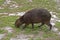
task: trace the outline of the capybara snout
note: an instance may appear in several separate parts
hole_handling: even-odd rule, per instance
[[[24,23],[21,21],[22,16],[21,18],[17,19],[15,23],[15,26],[18,28],[20,28],[18,27]]]
[[[39,9],[37,8],[30,10],[27,12],[22,16],[18,19],[16,20],[15,25],[17,27],[22,26],[20,25],[24,24],[26,25],[22,28],[25,28],[27,25],[32,24],[32,28],[34,28],[34,23],[41,23],[41,25],[39,27],[43,26],[45,24],[49,26],[51,31],[52,25],[50,24],[51,16],[51,15],[48,10],[40,8]]]

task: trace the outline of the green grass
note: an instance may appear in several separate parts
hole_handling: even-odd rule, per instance
[[[2,5],[3,4],[5,0],[0,0],[0,5]]]
[[[16,28],[14,24],[15,22],[18,17],[17,16],[7,16],[7,17],[1,17],[2,15],[0,17],[0,28],[3,28],[7,26],[9,26],[13,28],[14,32],[12,34],[10,33],[7,34],[7,36],[3,40],[9,40],[11,37],[16,37],[17,34],[20,34],[22,32],[23,34],[29,35],[29,34],[33,34],[36,35],[39,34],[40,31],[42,31],[43,32],[43,35],[42,36],[43,38],[49,38],[50,37],[50,38],[57,37],[58,35],[52,32],[52,31],[48,31],[48,28],[45,25],[40,28],[37,27],[38,26],[38,24],[37,25],[36,24],[33,31],[31,25],[27,26],[27,28],[23,30],[21,28]],[[14,9],[9,9],[9,5],[6,6],[4,6],[4,9],[0,9],[0,12],[7,12],[10,13],[10,12],[21,12],[21,11],[26,11],[32,9],[32,8],[47,8],[48,10],[57,12],[58,15],[59,15],[58,17],[60,17],[60,11],[59,11],[56,9],[56,3],[53,0],[51,1],[51,0],[33,0],[33,2],[30,3],[30,2],[27,1],[27,0],[13,0],[13,1],[16,1],[18,5],[23,7],[19,7]],[[0,30],[0,35],[2,33],[8,32],[4,30]],[[58,22],[56,23],[57,28],[59,28],[60,29],[59,25],[60,26],[60,23]],[[4,0],[0,0],[0,4],[2,6],[2,4],[3,4]],[[41,40],[41,38],[37,37],[36,40]],[[30,40],[33,40],[33,38],[30,39]],[[60,38],[56,38],[56,40]],[[60,31],[60,30],[59,30]],[[22,31],[23,31],[23,32]]]
[[[36,39],[31,38],[28,40],[41,40],[41,38],[39,37],[34,38]]]
[[[0,34],[6,33],[8,31],[4,30],[1,30],[0,28]]]
[[[1,40],[8,40],[12,37],[14,37],[18,34],[19,34],[21,30],[20,29],[15,27],[14,25],[14,21],[15,22],[17,17],[16,16],[8,17],[10,16],[6,17],[0,17],[1,20],[0,21],[1,21],[0,28],[5,28],[3,27],[9,26],[13,28],[14,32],[15,33],[9,33],[5,30],[0,30],[0,34],[3,33],[8,33],[6,37],[3,39]]]
[[[30,3],[30,2],[27,1],[29,0],[12,0],[16,2],[17,2],[17,3],[20,7],[13,9],[9,9],[9,5],[5,6],[4,9],[1,9],[0,12],[15,12],[21,11],[19,12],[29,10],[33,8],[47,8],[49,10],[58,12],[56,8],[56,3],[52,0],[53,1],[49,0],[32,0],[34,1]],[[2,2],[2,4],[3,4],[3,3]],[[21,6],[22,6],[22,7],[21,8]],[[13,10],[14,11],[12,11],[12,10]]]
[[[17,28],[14,26],[14,23],[18,17],[17,16],[13,16],[11,17],[11,16],[7,16],[7,17],[0,17],[0,21],[1,21],[0,28],[3,28],[7,26],[9,26],[13,28],[14,32],[11,34],[11,33],[9,33],[7,34],[6,38],[3,39],[3,40],[9,40],[11,37],[16,37],[17,34],[20,34],[22,32],[23,34],[26,34],[26,35],[33,34],[36,35],[39,34],[40,31],[42,31],[43,32],[43,35],[42,36],[43,38],[48,38],[48,37],[56,37],[58,35],[54,33],[52,31],[48,31],[48,28],[45,25],[40,28],[37,27],[38,26],[38,24],[37,25],[35,25],[34,30],[32,30],[31,25],[27,26],[28,27],[23,30],[21,28]],[[0,33],[4,33],[7,32],[7,31],[4,30],[0,30]],[[36,38],[36,40],[40,40],[39,36],[38,38]],[[22,31],[23,31],[23,32]],[[32,39],[31,40],[32,40]]]
[[[60,22],[56,22],[56,26],[59,30],[60,32]]]
[[[50,31],[51,32],[45,32],[43,35],[44,38],[54,37],[58,36],[56,34]]]
[[[0,17],[1,20],[0,21],[1,21],[0,28],[5,28],[3,27],[9,26],[13,28],[16,32],[16,34],[20,32],[21,30],[20,29],[15,27],[15,22],[17,18],[17,16],[8,17],[10,16],[6,17]],[[4,32],[3,30],[2,32]]]
[[[37,39],[36,37],[36,40],[40,40],[42,39],[38,37]]]
[[[1,40],[10,40],[10,39],[12,35],[13,34],[8,33],[10,34],[6,34],[8,35],[3,39]]]

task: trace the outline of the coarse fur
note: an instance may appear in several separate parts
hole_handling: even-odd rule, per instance
[[[27,12],[22,16],[18,19],[16,20],[15,25],[15,26],[19,28],[19,26],[22,26],[20,25],[25,24],[25,27],[23,27],[24,29],[27,25],[32,24],[32,28],[34,28],[34,23],[41,23],[41,25],[39,27],[43,26],[45,24],[49,26],[50,26],[50,31],[52,27],[51,23],[50,25],[51,15],[48,10],[40,8],[39,9],[37,8],[30,10]]]

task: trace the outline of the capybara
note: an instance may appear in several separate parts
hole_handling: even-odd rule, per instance
[[[50,25],[51,16],[50,12],[48,10],[41,8],[36,8],[31,10],[30,10],[27,12],[22,16],[18,19],[16,20],[15,25],[15,26],[19,28],[19,25],[20,27],[23,23],[24,24],[26,25],[22,28],[25,28],[27,25],[32,24],[32,28],[34,28],[34,23],[41,23],[41,25],[39,27],[43,26],[45,24],[49,26],[51,31],[52,27],[51,23]]]

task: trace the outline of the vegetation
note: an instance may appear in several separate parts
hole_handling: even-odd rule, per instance
[[[28,2],[28,0],[12,0],[14,1],[20,6],[17,8],[11,9],[9,8],[10,4],[8,4],[5,6],[2,5],[4,2],[5,1],[1,0],[1,4],[0,2],[1,6],[5,7],[3,8],[5,9],[0,9],[0,12],[16,12],[21,11],[19,12],[29,10],[33,8],[47,8],[48,10],[57,11],[56,6],[56,2],[55,4],[54,0],[50,1],[52,0],[33,0],[33,2]],[[12,2],[12,4],[13,4],[13,3]]]
[[[3,39],[1,40],[10,40],[10,38],[15,37],[16,37],[16,35],[21,33],[21,32],[24,34],[29,35],[27,34],[32,34],[39,36],[35,38],[37,39],[35,40],[43,40],[46,38],[54,38],[55,40],[59,40],[60,39],[57,34],[51,31],[48,31],[48,27],[47,29],[46,25],[42,26],[42,28],[40,29],[37,27],[38,25],[39,24],[35,25],[35,26],[34,30],[31,29],[31,25],[29,25],[26,29],[22,30],[21,28],[16,28],[14,24],[16,20],[18,17],[19,16],[10,16],[4,17],[0,16],[0,29],[0,33],[8,33],[6,37]],[[12,0],[14,1],[20,6],[18,8],[10,9],[9,8],[10,4],[5,6],[2,6],[4,5],[3,4],[5,0],[0,0],[0,6],[1,6],[5,7],[3,8],[5,9],[0,9],[0,13],[3,12],[1,13],[8,12],[8,13],[15,12],[13,13],[18,12],[20,12],[29,10],[33,8],[46,8],[50,11],[58,12],[56,13],[59,15],[60,15],[59,13],[60,13],[60,11],[58,11],[56,7],[56,2],[55,4],[54,0],[33,0],[33,2],[28,2],[28,0]],[[13,28],[14,32],[13,33],[9,33],[7,31],[3,30],[1,30],[1,28],[7,27],[5,26],[9,26]],[[58,22],[56,24],[57,28],[59,28],[60,29],[59,25],[60,27],[60,23]],[[43,34],[37,35],[38,34],[40,33],[41,31]],[[41,39],[40,36],[41,35],[42,35],[43,38]],[[30,40],[33,40],[33,38],[30,38]],[[12,2],[12,4],[13,4],[13,3]],[[22,31],[23,31],[24,32],[22,32]],[[59,16],[59,17],[60,17],[60,16]],[[60,30],[59,30],[59,31],[60,31]]]

